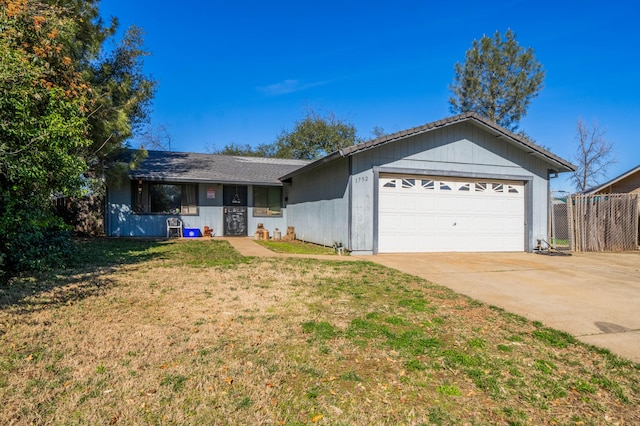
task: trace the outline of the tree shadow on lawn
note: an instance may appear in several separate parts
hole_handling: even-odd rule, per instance
[[[139,263],[164,256],[161,250],[153,250],[166,243],[158,239],[132,239],[93,238],[76,240],[77,254],[66,268],[20,275],[12,278],[0,286],[0,310],[9,310],[17,314],[32,313],[58,305],[70,304],[85,298],[103,293],[115,284],[108,276],[123,265]]]

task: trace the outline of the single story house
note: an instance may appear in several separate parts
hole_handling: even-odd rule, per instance
[[[592,188],[584,192],[586,194],[597,194],[620,193],[635,193],[640,194],[640,164],[630,170],[614,178],[607,182]]]
[[[130,188],[112,188],[108,201],[107,235],[163,236],[165,218],[172,214],[183,218],[187,227],[213,226],[217,235],[253,235],[258,222],[268,229],[294,227],[298,238],[320,244],[340,243],[356,254],[445,251],[530,251],[535,247],[537,238],[547,238],[549,218],[549,180],[559,173],[574,171],[575,167],[570,162],[474,113],[466,113],[344,148],[313,162],[290,160],[220,156],[200,154],[152,152],[140,169],[132,172]],[[246,229],[230,226],[229,212],[236,206],[246,208]],[[181,205],[158,205],[163,191],[181,192]]]
[[[107,188],[105,231],[107,236],[157,237],[167,235],[166,220],[170,217],[181,218],[184,227],[202,230],[207,226],[213,229],[215,235],[238,236],[252,235],[260,222],[268,229],[286,229],[286,198],[283,191],[284,184],[277,178],[309,163],[303,160],[230,156],[210,154],[158,151],[148,151],[148,157],[141,162],[140,166],[129,174],[130,180],[114,188]]]
[[[640,214],[640,164],[626,172],[602,184],[584,191],[584,193],[588,195],[605,194],[638,194],[638,209]],[[637,233],[638,237],[638,242],[640,242],[640,215],[639,217],[638,222],[639,224]]]

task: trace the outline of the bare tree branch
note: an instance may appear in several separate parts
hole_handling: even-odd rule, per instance
[[[98,152],[102,150],[104,147],[109,141],[113,136],[113,133],[109,135],[109,136],[96,151],[92,154],[91,153],[91,157],[95,156]]]
[[[613,157],[614,144],[606,139],[606,131],[600,129],[595,120],[591,128],[580,118],[578,118],[576,139],[578,143],[575,156],[575,160],[578,167],[572,176],[572,181],[577,191],[581,192],[598,184],[605,175],[608,168],[617,161]]]
[[[162,124],[156,126],[148,125],[144,132],[140,135],[141,145],[145,148],[153,150],[167,151],[171,151],[172,136],[168,128],[168,125]]]

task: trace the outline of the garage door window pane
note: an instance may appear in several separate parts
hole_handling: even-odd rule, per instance
[[[413,188],[415,185],[415,179],[403,179],[402,182],[402,188]]]
[[[427,179],[423,179],[422,182],[422,187],[427,190],[434,190],[435,188],[435,182],[432,180]]]
[[[396,186],[396,180],[394,179],[395,180],[391,180],[385,183],[383,186],[387,188],[395,188]]]
[[[450,191],[451,189],[451,188],[448,184],[444,182],[440,182],[440,190],[443,191]]]

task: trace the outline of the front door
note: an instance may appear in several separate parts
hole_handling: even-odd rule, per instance
[[[225,185],[223,188],[224,236],[247,236],[247,186]]]

